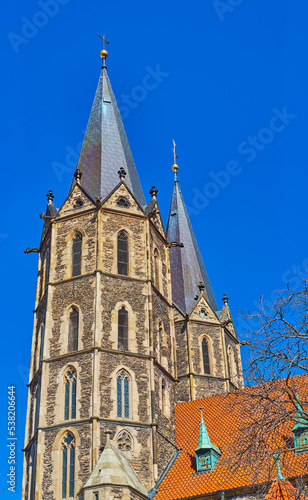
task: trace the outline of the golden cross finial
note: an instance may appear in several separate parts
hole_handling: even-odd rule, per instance
[[[178,158],[176,155],[175,149],[176,145],[175,141],[173,139],[173,149],[172,149],[174,156],[174,164],[176,164],[176,161]]]
[[[103,50],[105,50],[105,44],[108,43],[106,44],[110,45],[110,42],[107,41],[105,37],[105,34],[102,35],[104,36],[102,36],[98,34],[98,35],[103,41]]]

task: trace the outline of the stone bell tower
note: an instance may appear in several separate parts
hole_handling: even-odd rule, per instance
[[[157,190],[152,187],[150,202],[146,203],[120,115],[107,73],[106,62],[107,52],[104,48],[101,53],[103,65],[75,175],[67,197],[58,209],[53,202],[54,194],[49,192],[42,236],[39,248],[39,258],[28,399],[22,500],[82,498],[107,498],[126,498],[123,484],[116,484],[105,493],[106,478],[96,466],[101,456],[101,463],[106,465],[107,457],[127,462],[119,477],[132,466],[136,477],[130,484],[136,498],[145,498],[144,491],[149,490],[166,466],[175,449],[174,427],[175,361],[176,345],[173,318],[169,249],[156,198]],[[105,455],[100,455],[106,444],[106,431],[111,434]],[[89,479],[95,468],[96,480]]]

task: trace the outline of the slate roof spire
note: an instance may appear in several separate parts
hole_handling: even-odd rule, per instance
[[[95,199],[98,195],[105,199],[118,183],[118,170],[123,167],[127,173],[125,182],[139,203],[144,206],[145,200],[141,185],[120,114],[107,72],[106,59],[108,52],[104,48],[100,53],[103,64],[83,143],[79,157],[77,167],[82,173],[82,188]],[[73,179],[71,189],[77,182]]]
[[[173,300],[185,313],[189,313],[195,304],[195,299],[198,292],[198,284],[201,280],[205,286],[205,296],[215,311],[219,310],[218,309],[216,302],[196,239],[183,198],[179,184],[177,173],[179,165],[175,164],[172,167],[175,173],[174,186],[167,224],[166,232],[168,241],[174,241],[184,244],[184,248],[176,247],[170,247],[170,254],[171,277],[172,287],[172,296]]]

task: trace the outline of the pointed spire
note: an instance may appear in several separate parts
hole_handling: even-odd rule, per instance
[[[201,450],[199,449],[205,450],[203,449],[211,448],[212,444],[209,437],[205,424],[202,411],[204,407],[200,407],[201,414],[201,418],[199,436],[198,447],[197,445],[196,451]]]
[[[125,458],[124,454],[120,450],[110,443],[110,436],[111,430],[105,431],[106,437],[106,444],[101,454],[88,479],[84,485],[84,487],[88,492],[94,490],[106,488],[115,484],[119,485],[123,488],[127,488],[133,492],[138,492],[141,498],[147,499],[147,491],[146,489],[137,476],[129,461]]]
[[[108,54],[104,47],[101,54],[103,62],[102,69],[80,154],[78,160],[77,169],[81,171],[83,175],[82,187],[93,199],[100,195],[104,200],[119,182],[118,172],[122,167],[127,173],[125,183],[141,205],[146,205],[142,189],[118,107],[112,89],[108,76],[105,62]],[[108,43],[102,36],[103,43]],[[76,183],[72,182],[71,189]]]
[[[196,453],[196,458],[197,472],[208,472],[214,469],[221,455],[220,449],[212,443],[209,437],[205,424],[202,411],[204,409],[200,406],[201,416],[200,427],[198,445],[195,451]]]
[[[170,249],[171,280],[172,284],[172,294],[173,300],[185,313],[189,313],[195,303],[195,299],[197,291],[197,285],[201,280],[205,286],[204,294],[215,311],[219,310],[218,309],[215,299],[197,242],[187,211],[180,188],[177,176],[177,170],[174,170],[179,165],[173,164],[173,169],[176,175],[169,214],[167,224],[166,232],[168,241],[180,242],[184,244],[184,248],[176,247]]]

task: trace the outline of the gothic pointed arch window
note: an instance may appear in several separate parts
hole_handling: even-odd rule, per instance
[[[209,343],[206,337],[203,337],[202,342],[202,355],[203,369],[203,373],[206,374],[211,374],[210,364],[209,349]]]
[[[126,234],[123,230],[118,234],[117,243],[117,258],[118,274],[123,275],[128,275],[128,239]]]
[[[71,433],[67,433],[62,442],[62,499],[74,498],[75,482],[75,441],[74,437]]]
[[[80,233],[76,233],[73,239],[72,252],[72,277],[77,276],[81,274],[81,261],[82,241],[82,237]]]
[[[159,254],[157,249],[155,249],[154,252],[154,285],[158,290],[159,288],[159,267]]]
[[[127,351],[128,349],[128,312],[123,305],[120,310],[119,308],[118,315],[118,349],[121,350]]]
[[[65,374],[64,378],[65,390],[64,414],[64,420],[75,419],[76,417],[76,398],[77,376],[75,368],[69,368]]]
[[[125,370],[121,370],[117,376],[117,418],[124,418],[128,419],[130,416],[130,378],[128,374]]]
[[[72,352],[78,350],[78,346],[79,326],[79,312],[77,308],[73,307],[70,313],[69,320],[68,342],[68,352]]]

